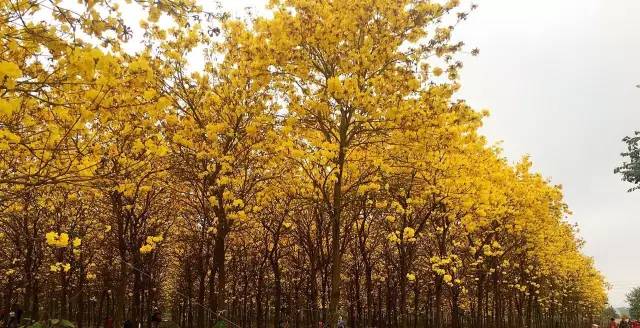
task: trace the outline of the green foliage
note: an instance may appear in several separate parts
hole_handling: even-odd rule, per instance
[[[640,318],[640,287],[635,287],[626,295],[626,299],[629,305],[629,314],[630,318],[635,319],[636,319]]]
[[[607,321],[611,318],[619,318],[620,316],[616,310],[611,306],[607,306],[609,307],[604,308],[602,314],[601,313],[601,318],[603,322]]]
[[[619,307],[615,309],[618,315],[617,318],[624,317],[629,317],[629,308],[625,307]]]
[[[636,131],[633,136],[626,136],[623,140],[627,145],[627,151],[621,154],[626,160],[618,167],[614,169],[614,173],[622,175],[622,180],[635,184],[636,185],[628,190],[630,192],[640,188],[640,131]]]

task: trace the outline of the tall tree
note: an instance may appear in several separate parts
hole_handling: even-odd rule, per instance
[[[636,185],[628,190],[630,192],[640,188],[640,131],[636,131],[633,136],[626,136],[622,141],[627,145],[627,151],[621,154],[626,160],[619,167],[615,168],[614,172],[622,175],[622,180]]]
[[[359,187],[369,182],[376,168],[367,149],[383,143],[390,129],[387,123],[389,112],[398,108],[398,103],[410,96],[420,85],[420,76],[415,73],[433,53],[443,57],[458,51],[459,45],[449,43],[450,27],[441,27],[438,19],[458,5],[454,0],[444,5],[408,0],[404,1],[360,1],[354,2],[332,1],[313,2],[305,1],[275,1],[271,4],[275,12],[273,19],[255,21],[255,29],[258,40],[264,44],[263,53],[271,56],[273,74],[281,78],[288,115],[294,137],[293,157],[303,168],[322,201],[322,215],[331,225],[331,275],[329,311],[330,325],[337,325],[341,302],[341,273],[343,269],[343,254],[346,247],[346,227],[350,227],[354,216],[349,207]],[[437,33],[431,38],[425,39],[428,29],[436,29]],[[450,74],[456,75],[452,66]]]
[[[626,300],[629,306],[629,315],[632,319],[636,319],[640,318],[640,287],[635,287],[627,294],[626,295]]]

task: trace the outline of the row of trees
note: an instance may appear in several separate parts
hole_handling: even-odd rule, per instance
[[[271,18],[257,18],[244,22],[205,11],[189,0],[84,1],[79,5],[56,0],[8,0],[0,3],[0,232],[0,300],[5,308],[19,302],[31,319],[71,318],[81,326],[98,326],[107,315],[119,323],[128,318],[145,324],[157,306],[182,326],[203,328],[221,320],[232,326],[315,326],[319,320],[334,325],[342,315],[353,327],[579,327],[596,319],[606,302],[603,277],[583,254],[575,228],[563,220],[568,213],[560,188],[532,171],[528,158],[512,166],[477,133],[485,113],[476,111],[455,96],[464,43],[453,40],[453,30],[476,7],[419,0],[310,1],[301,0],[271,1]],[[120,13],[131,9],[146,13],[136,29]],[[142,44],[142,49],[131,51],[130,43]]]

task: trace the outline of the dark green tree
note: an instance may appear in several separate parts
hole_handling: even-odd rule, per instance
[[[614,169],[614,173],[622,175],[622,180],[635,184],[634,186],[628,190],[630,192],[640,188],[640,131],[635,131],[633,136],[628,136],[623,139],[623,141],[627,146],[627,151],[621,154],[625,159],[621,165]]]
[[[619,318],[619,315],[615,308],[612,308],[614,307],[610,305],[606,307],[605,307],[602,312],[600,316],[600,322],[604,324],[608,323],[611,318],[615,319]]]
[[[626,299],[629,305],[629,315],[631,319],[636,319],[640,318],[640,287],[635,287],[626,295]]]

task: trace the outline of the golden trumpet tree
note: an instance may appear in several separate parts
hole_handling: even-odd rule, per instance
[[[376,169],[369,149],[382,143],[388,137],[390,112],[420,87],[421,81],[415,70],[428,68],[427,59],[430,54],[444,56],[457,51],[458,46],[449,42],[450,27],[437,27],[441,16],[456,7],[456,2],[450,2],[445,5],[420,1],[365,1],[356,2],[328,1],[272,1],[271,5],[274,11],[273,19],[258,20],[254,23],[256,38],[264,44],[262,52],[273,58],[270,72],[279,78],[287,109],[287,120],[294,136],[291,156],[303,168],[323,203],[322,214],[331,224],[331,292],[329,308],[329,320],[332,325],[337,324],[340,298],[344,229],[351,224],[347,207],[360,186],[369,182],[370,177]],[[429,27],[438,31],[432,38],[425,39]]]

